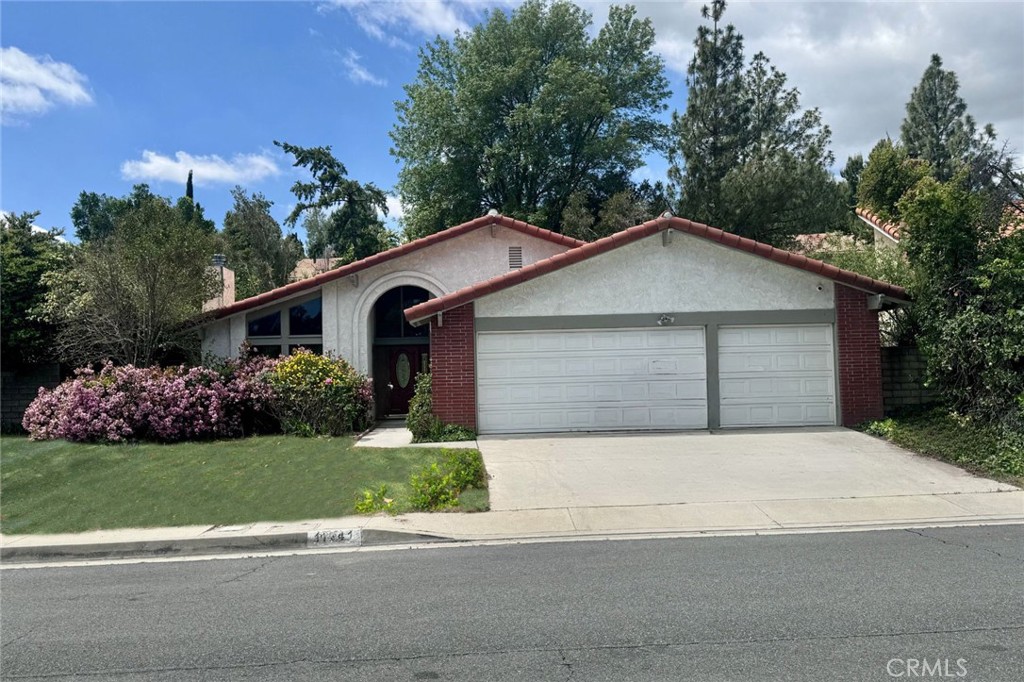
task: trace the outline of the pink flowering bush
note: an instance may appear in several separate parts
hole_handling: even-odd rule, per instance
[[[22,425],[35,440],[62,438],[72,441],[117,442],[128,440],[151,440],[165,442],[240,436],[267,428],[274,423],[267,408],[273,399],[273,391],[265,377],[279,361],[255,356],[245,356],[214,367],[142,368],[105,364],[98,373],[90,369],[77,369],[74,377],[52,390],[40,389],[38,396],[25,413]]]

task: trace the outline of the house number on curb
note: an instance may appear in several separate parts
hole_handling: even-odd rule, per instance
[[[329,530],[309,531],[307,534],[307,548],[331,547],[336,546],[357,546],[361,544],[361,529],[355,529],[353,530]]]
[[[409,357],[406,353],[401,353],[397,359],[396,366],[396,373],[398,382],[400,387],[404,388],[408,386],[411,376],[411,369]]]

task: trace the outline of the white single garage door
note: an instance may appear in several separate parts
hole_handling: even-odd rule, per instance
[[[703,328],[668,328],[664,329],[503,332],[480,332],[477,337],[478,426],[481,433],[503,433],[654,429],[694,429],[707,427],[706,367]]]
[[[806,325],[721,327],[719,331],[720,421],[722,427],[743,427],[777,425],[832,425],[836,424],[835,373],[832,325]]]

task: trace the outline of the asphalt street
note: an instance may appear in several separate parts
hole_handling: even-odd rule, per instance
[[[3,679],[240,680],[887,680],[925,677],[1017,682],[1024,677],[1024,525],[919,530],[658,540],[568,542],[341,553],[272,558],[9,570],[0,573],[0,675]]]

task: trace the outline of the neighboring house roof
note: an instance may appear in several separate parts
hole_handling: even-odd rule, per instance
[[[888,222],[875,214],[865,209],[857,207],[856,213],[860,219],[876,230],[882,233],[890,239],[897,242],[901,240],[902,230],[901,225]]]
[[[820,251],[825,248],[843,247],[843,249],[856,247],[856,241],[852,235],[844,234],[836,232],[826,232],[824,233],[803,234],[794,236],[795,244],[793,251],[800,254],[805,254]]]
[[[716,243],[815,274],[855,288],[907,301],[910,297],[904,288],[830,265],[824,262],[749,239],[713,227],[676,217],[660,217],[593,242],[585,244],[524,267],[425,302],[404,311],[409,322],[418,323],[438,313],[461,306],[483,296],[491,294],[669,229],[700,237]]]
[[[903,235],[904,226],[886,221],[875,214],[865,209],[857,208],[856,213],[860,219],[876,230],[882,233],[895,242],[899,242]],[[1021,201],[1015,201],[1012,206],[1007,205],[1004,215],[1005,222],[1000,234],[1001,237],[1006,237],[1024,228],[1024,215],[1020,209]]]
[[[307,279],[330,270],[338,265],[342,259],[338,258],[304,258],[297,261],[289,276],[289,282],[299,281]]]
[[[366,269],[481,228],[493,225],[500,226],[571,248],[586,244],[585,242],[504,216],[489,214],[346,265],[236,302],[213,311],[213,317],[217,319],[264,305],[320,286],[328,282],[355,274]]]

